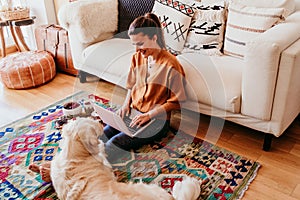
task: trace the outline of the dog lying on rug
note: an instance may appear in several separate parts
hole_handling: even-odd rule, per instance
[[[200,182],[194,178],[188,177],[181,182],[174,185],[173,196],[163,189],[155,184],[135,183],[122,183],[117,181],[111,166],[107,160],[104,150],[104,143],[98,139],[103,133],[103,127],[98,121],[87,118],[78,118],[78,119],[70,121],[63,127],[62,131],[63,139],[60,145],[62,151],[56,155],[51,164],[50,176],[55,190],[60,199],[76,200],[80,199],[127,200],[141,199],[146,200],[167,200],[171,199],[186,200],[196,200],[200,194]]]

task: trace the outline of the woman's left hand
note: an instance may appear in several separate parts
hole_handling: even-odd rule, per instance
[[[133,118],[131,122],[130,127],[140,127],[151,120],[150,116],[148,115],[150,114],[144,113],[139,115],[138,115]]]

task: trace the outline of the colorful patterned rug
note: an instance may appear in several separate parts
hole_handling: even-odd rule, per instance
[[[181,132],[175,133],[170,132],[163,140],[143,147],[137,151],[129,153],[112,164],[119,181],[127,182],[128,181],[137,182],[142,181],[148,183],[152,182],[157,184],[168,191],[170,191],[176,181],[181,181],[185,175],[192,176],[203,181],[201,195],[198,199],[218,199],[222,200],[229,199],[236,199],[240,198],[248,187],[249,184],[255,177],[260,164],[254,161],[224,149]],[[62,138],[60,130],[56,128],[55,121],[63,116],[62,108],[64,103],[71,101],[75,101],[80,102],[82,106],[91,97],[97,100],[102,99],[83,92],[79,92],[44,109],[12,123],[0,128],[0,199],[14,200],[17,199],[40,200],[57,199],[55,192],[50,183],[44,183],[39,174],[29,171],[28,168],[29,164],[34,163],[39,164],[45,161],[51,161],[55,155],[59,150],[59,142]]]

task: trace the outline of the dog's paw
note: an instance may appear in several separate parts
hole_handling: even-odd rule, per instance
[[[110,168],[112,168],[112,167],[108,160],[107,159],[107,155],[105,151],[105,144],[100,140],[99,139],[100,143],[98,145],[99,151],[98,155],[102,163],[106,166]]]
[[[203,181],[200,181],[194,178],[186,176],[183,180],[182,182],[176,182],[173,188],[172,193],[173,197],[177,200],[197,200],[200,195],[201,191],[201,182]]]

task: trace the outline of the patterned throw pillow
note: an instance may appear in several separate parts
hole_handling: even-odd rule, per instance
[[[169,51],[176,55],[181,53],[183,49],[186,38],[188,31],[189,26],[193,15],[194,15],[194,8],[183,1],[173,0],[156,0],[152,12],[159,17],[162,24],[163,29],[165,37],[167,47]]]
[[[192,19],[183,52],[189,53],[190,52],[197,53],[201,53],[207,55],[222,55],[221,50],[223,46],[223,40],[225,25],[225,10],[224,1],[215,3],[211,4],[195,3],[193,5],[196,9],[195,13]]]
[[[283,20],[284,8],[262,8],[252,7],[231,3],[230,2],[228,10],[228,17],[226,27],[225,39],[224,44],[224,54],[234,56],[239,58],[243,58],[245,54],[245,47],[248,41],[249,41],[278,23]]]

